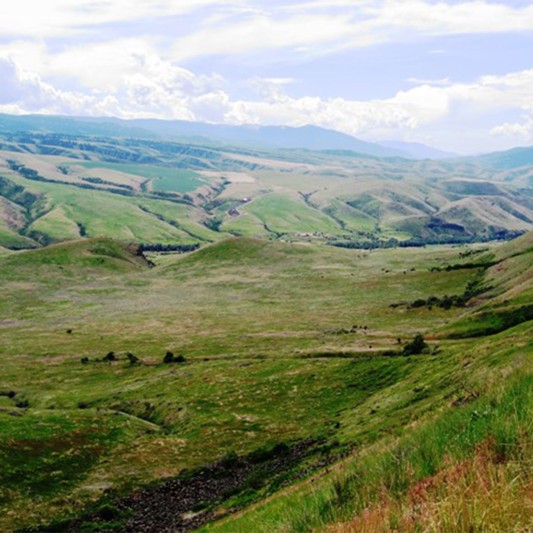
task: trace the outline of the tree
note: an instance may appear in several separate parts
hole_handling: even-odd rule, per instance
[[[403,351],[403,355],[417,355],[422,353],[428,349],[428,346],[421,334],[417,334],[412,341],[405,345]]]
[[[103,361],[107,362],[111,362],[116,360],[117,358],[114,352],[112,350],[110,353],[109,351],[103,359]]]

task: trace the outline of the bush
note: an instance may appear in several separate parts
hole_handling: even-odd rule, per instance
[[[172,352],[168,351],[167,352],[163,360],[163,363],[167,364],[174,363],[182,363],[186,361],[185,357],[183,355],[179,355],[175,356]]]
[[[103,359],[103,361],[108,362],[116,361],[118,359],[113,351],[109,351]]]
[[[224,455],[220,461],[220,466],[226,469],[232,469],[237,467],[240,463],[240,459],[236,452],[234,451],[230,451]]]
[[[405,345],[403,351],[403,355],[417,355],[422,353],[427,352],[428,348],[429,348],[422,335],[421,334],[417,334],[412,341]]]
[[[132,365],[136,364],[140,362],[139,358],[132,353],[128,351],[126,355],[131,365]]]

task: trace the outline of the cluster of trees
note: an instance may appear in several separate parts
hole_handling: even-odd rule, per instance
[[[399,247],[423,247],[427,245],[462,244],[466,244],[487,242],[495,240],[511,240],[525,233],[525,231],[499,229],[476,235],[444,235],[424,238],[418,237],[400,241],[394,238],[384,239],[380,239],[374,236],[368,240],[332,240],[328,242],[329,245],[343,248],[354,249],[385,249]]]
[[[156,191],[152,191],[148,194],[151,196],[169,201],[175,203],[190,205],[194,205],[194,201],[191,196],[186,194],[184,195],[174,192]]]
[[[402,354],[406,356],[411,355],[418,355],[424,353],[429,353],[429,345],[425,342],[424,338],[421,334],[417,334],[413,339],[413,340],[406,344],[403,348]]]
[[[139,245],[139,253],[148,252],[177,252],[182,253],[191,252],[196,250],[200,247],[200,243],[184,244],[157,244],[143,243]]]
[[[468,283],[463,293],[459,295],[445,295],[441,297],[431,296],[426,299],[417,299],[408,305],[409,308],[414,308],[427,307],[431,309],[434,306],[447,310],[453,307],[464,307],[470,299],[490,289],[490,287],[482,285],[481,279],[475,279]]]
[[[34,209],[36,205],[42,197],[28,191],[23,187],[6,178],[0,177],[0,194],[17,204],[29,210]]]
[[[211,217],[213,218],[208,218],[203,221],[203,223],[207,228],[213,230],[211,231],[219,232],[221,226],[223,222],[221,218],[215,217]]]
[[[132,186],[126,184],[122,184],[113,182],[97,177],[82,177],[81,179],[86,182],[97,184],[108,185],[126,189],[133,191],[134,190]]]
[[[491,261],[486,261],[482,262],[475,262],[452,264],[448,264],[443,267],[431,267],[430,270],[432,272],[449,271],[467,269],[486,269],[497,264],[497,262]]]
[[[168,350],[164,357],[162,362],[165,364],[178,363],[183,363],[187,361],[184,356],[180,354],[176,355]],[[100,359],[94,359],[93,362],[99,363],[100,362],[109,363],[115,362],[120,360],[120,358],[114,351],[110,351],[104,356]],[[134,365],[142,363],[141,359],[129,351],[125,353],[125,358],[129,361],[130,365]],[[80,358],[81,363],[85,365],[89,364],[91,361],[87,356]]]

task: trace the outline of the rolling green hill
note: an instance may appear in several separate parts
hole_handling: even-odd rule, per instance
[[[3,465],[0,475],[0,530],[95,531],[206,527],[226,531],[296,531],[310,527],[357,528],[358,520],[374,520],[377,530],[405,523],[414,508],[423,522],[458,528],[453,508],[439,508],[441,480],[449,479],[446,499],[463,502],[465,527],[504,529],[511,523],[526,525],[531,453],[531,316],[521,313],[495,331],[486,328],[486,314],[526,307],[531,300],[531,233],[504,245],[438,246],[384,250],[350,250],[314,244],[231,238],[183,255],[148,254],[153,266],[135,248],[107,239],[84,239],[0,256],[2,300],[1,304],[0,447]],[[467,490],[472,480],[453,475],[453,468],[481,462],[489,492]],[[409,493],[424,485],[427,507],[411,507]],[[422,333],[428,346],[418,354],[411,341]],[[479,501],[488,511],[481,518],[475,513]],[[437,298],[431,306],[413,303]],[[454,305],[442,304],[453,295]],[[507,513],[495,511],[503,503]]]
[[[478,241],[513,237],[533,227],[533,203],[530,184],[533,166],[525,164],[517,168],[492,167],[483,159],[431,160],[413,161],[397,158],[381,159],[345,151],[267,150],[116,137],[88,137],[43,133],[5,133],[0,156],[0,245],[14,249],[26,248],[79,237],[107,237],[149,245],[206,243],[224,239],[231,235],[274,239],[321,242],[345,246],[398,244],[390,240],[425,243]]]

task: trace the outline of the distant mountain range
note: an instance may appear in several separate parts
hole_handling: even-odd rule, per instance
[[[346,134],[331,130],[314,126],[290,127],[286,126],[222,125],[183,121],[171,121],[152,119],[142,119],[124,120],[111,117],[105,118],[71,117],[39,115],[26,115],[20,116],[0,115],[0,133],[28,132],[52,133],[89,136],[113,136],[139,138],[161,138],[201,143],[218,143],[261,148],[324,150],[343,150],[376,157],[401,157],[411,159],[440,159],[456,155],[418,143],[408,143],[397,141],[390,141],[378,143],[367,142]]]
[[[533,147],[517,147],[509,150],[485,154],[465,159],[472,161],[480,165],[498,170],[506,170],[533,165]]]
[[[403,153],[405,157],[413,159],[441,159],[457,157],[459,156],[455,153],[443,151],[421,143],[397,141],[380,141],[379,144],[384,147],[390,149]]]

